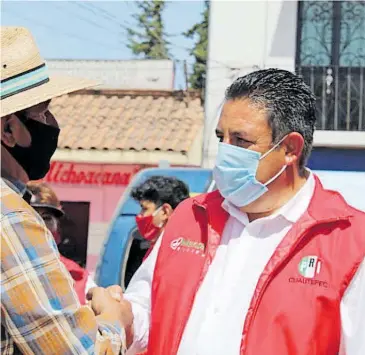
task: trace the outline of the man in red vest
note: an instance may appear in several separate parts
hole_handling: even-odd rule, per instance
[[[147,347],[149,355],[238,355],[338,355],[365,355],[365,214],[349,206],[340,194],[323,188],[318,178],[305,165],[311,150],[316,119],[315,98],[309,87],[296,75],[285,70],[269,69],[251,73],[238,79],[228,88],[216,132],[220,143],[213,175],[219,190],[182,202],[168,221],[159,250],[156,246],[139,271],[139,276],[124,296],[132,305],[134,320],[130,330],[132,343],[129,349],[130,355]]]

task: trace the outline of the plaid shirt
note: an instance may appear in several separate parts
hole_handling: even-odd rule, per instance
[[[61,261],[53,238],[39,215],[22,199],[18,185],[1,179],[1,354],[6,355],[15,353],[56,355],[63,354],[98,354],[103,353],[116,354],[125,352],[125,335],[119,324],[97,324],[96,319],[91,309],[87,306],[81,307],[73,287],[73,281]]]

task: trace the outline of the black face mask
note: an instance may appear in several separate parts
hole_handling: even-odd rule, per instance
[[[25,121],[21,120],[29,131],[31,138],[31,145],[28,147],[22,147],[18,145],[11,147],[6,146],[2,143],[13,157],[21,166],[27,174],[30,180],[37,180],[43,178],[47,173],[50,167],[50,161],[57,147],[59,132],[60,134],[60,129],[56,127],[48,125],[32,119],[29,119]]]

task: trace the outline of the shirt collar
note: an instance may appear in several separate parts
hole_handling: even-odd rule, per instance
[[[3,172],[2,173],[2,178],[5,183],[15,192],[23,198],[28,202],[30,202],[31,194],[27,188],[26,184],[19,180],[13,178],[7,174]]]
[[[275,219],[280,216],[284,217],[287,221],[293,224],[298,220],[308,207],[314,191],[315,185],[315,180],[312,172],[308,168],[309,174],[308,179],[295,196],[291,198],[288,202],[277,211],[273,214],[264,219],[271,220]],[[245,225],[247,225],[249,222],[247,214],[241,211],[235,206],[227,200],[224,200],[222,206],[231,216],[237,219]]]
[[[22,197],[26,190],[26,185],[22,182],[18,180],[13,179],[8,177],[3,177],[4,182],[14,191]]]

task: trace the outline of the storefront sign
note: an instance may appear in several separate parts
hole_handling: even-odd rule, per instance
[[[92,164],[84,164],[72,163],[53,161],[49,171],[44,180],[49,183],[72,184],[101,185],[128,185],[131,179],[138,171],[142,169],[142,166],[138,165],[114,165]]]

